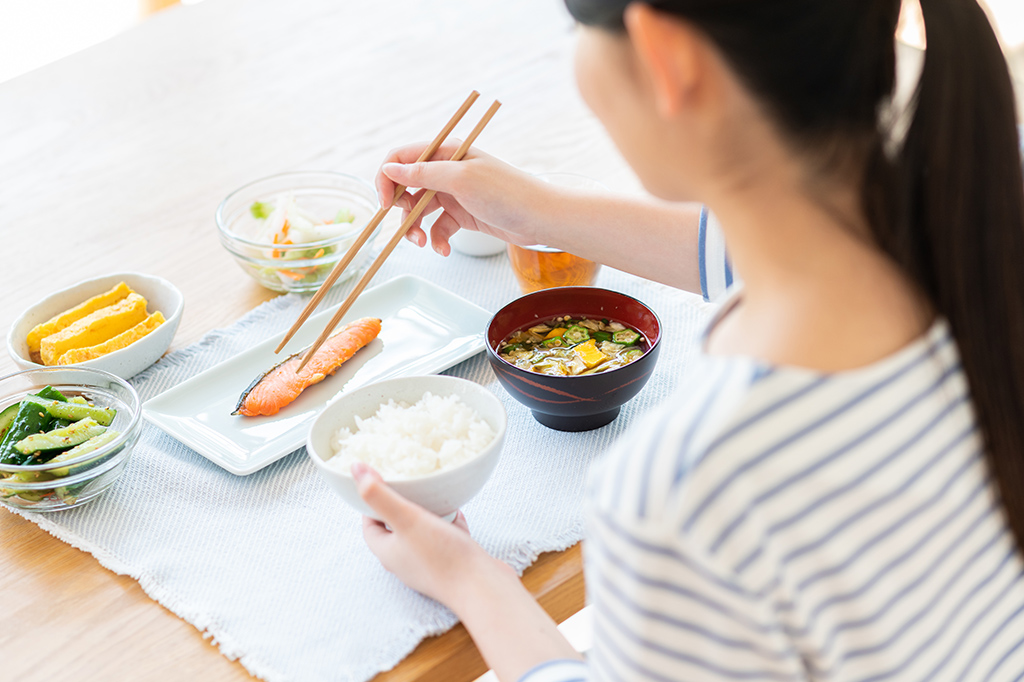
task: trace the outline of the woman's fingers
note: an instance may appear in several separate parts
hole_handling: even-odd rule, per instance
[[[404,216],[411,212],[427,191],[426,189],[421,189],[411,194],[407,193],[403,200],[401,207],[404,211]],[[427,204],[421,213],[421,217],[429,214],[441,208],[440,196],[435,194]]]
[[[426,142],[416,142],[393,149],[386,155],[384,163],[395,162],[395,163],[406,164],[416,162],[429,144]],[[448,160],[461,144],[461,140],[457,138],[449,138],[437,151],[430,160]]]
[[[395,200],[394,206],[405,210],[410,211],[415,202],[412,195],[407,189]]]
[[[421,142],[400,147],[389,152],[385,158],[384,164],[409,164],[417,162],[427,146],[427,142]],[[405,182],[390,177],[379,169],[375,179],[375,184],[381,204],[386,205],[393,198],[396,185],[409,185]],[[430,161],[448,160],[462,142],[456,139],[450,139],[438,149]]]
[[[449,243],[450,237],[460,230],[460,225],[449,211],[444,211],[439,216],[431,227],[430,234],[432,248],[437,253],[443,256],[450,256],[451,248]]]
[[[386,567],[390,565],[395,551],[395,544],[396,538],[384,523],[370,517],[363,516],[363,532],[364,540],[371,551],[381,562]]]
[[[416,162],[404,164],[390,162],[384,164],[381,168],[382,174],[389,178],[395,183],[410,187],[430,189],[440,192],[453,193],[455,188],[458,176],[461,170],[460,162],[448,161],[432,161],[428,162]]]
[[[404,146],[390,151],[385,158],[384,163],[409,163],[417,160],[427,145],[425,141]],[[399,183],[395,183],[392,179],[378,169],[375,179],[375,184],[381,206],[386,206],[394,196],[395,189]]]
[[[352,475],[356,480],[360,496],[392,529],[399,530],[409,527],[414,521],[421,509],[401,496],[383,482],[379,474],[362,462],[354,462],[351,468]]]
[[[413,226],[406,233],[405,238],[417,246],[422,248],[427,243],[427,235],[421,227],[417,226]]]
[[[371,538],[378,538],[387,535],[389,532],[385,526],[385,524],[369,516],[363,516],[363,528],[364,536],[367,540],[369,542]]]
[[[423,218],[431,212],[439,209],[440,205],[433,199],[411,225],[407,231],[405,238],[420,247],[425,246],[428,240],[425,230],[422,227]],[[406,193],[403,197],[399,204],[402,209],[402,213],[401,222],[404,223],[408,218],[413,208],[422,196],[425,190],[421,190],[413,194]]]

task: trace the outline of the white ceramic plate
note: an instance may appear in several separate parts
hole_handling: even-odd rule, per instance
[[[238,475],[249,475],[303,446],[312,422],[325,406],[344,393],[387,378],[438,373],[480,352],[484,347],[483,335],[491,313],[419,277],[405,275],[363,292],[342,322],[369,316],[382,318],[382,333],[325,380],[306,389],[294,402],[270,417],[231,416],[241,394],[257,376],[314,341],[334,311],[329,309],[308,319],[280,356],[272,352],[285,334],[281,333],[145,402],[143,406],[143,418],[228,471]]]

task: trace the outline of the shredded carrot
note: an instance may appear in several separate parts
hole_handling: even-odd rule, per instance
[[[288,232],[290,228],[289,221],[285,220],[282,227],[281,231],[283,236],[287,236]]]
[[[285,270],[283,269],[278,271],[282,274],[294,280],[302,279],[306,275],[299,273],[289,270]]]
[[[314,257],[315,258],[319,258],[323,256],[325,252],[324,248],[320,248],[316,253]]]
[[[273,238],[273,243],[281,245],[292,245],[293,243],[290,239],[278,240],[276,233]],[[283,250],[274,249],[272,252],[272,258],[278,259],[279,258],[283,258],[286,252]]]

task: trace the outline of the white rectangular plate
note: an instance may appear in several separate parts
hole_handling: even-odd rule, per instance
[[[362,293],[341,323],[368,316],[382,318],[382,333],[337,370],[335,374],[307,389],[292,403],[271,417],[231,416],[241,394],[256,377],[315,340],[334,311],[330,309],[309,318],[279,356],[272,352],[285,334],[281,333],[145,402],[143,406],[143,418],[228,471],[238,475],[249,475],[303,446],[312,422],[324,407],[341,394],[378,381],[394,377],[438,373],[480,352],[484,347],[483,334],[491,313],[421,278],[406,274]]]

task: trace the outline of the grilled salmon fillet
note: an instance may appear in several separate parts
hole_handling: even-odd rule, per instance
[[[292,355],[254,380],[242,394],[232,414],[248,416],[271,416],[295,400],[304,389],[321,381],[333,373],[359,350],[377,337],[381,329],[381,320],[374,318],[361,318],[350,323],[327,339],[301,371],[296,374],[295,369],[300,363],[305,350]]]

